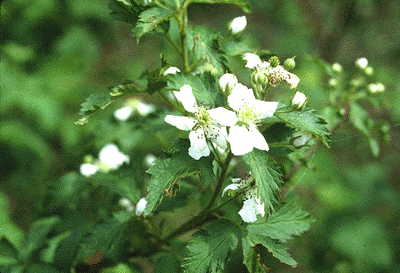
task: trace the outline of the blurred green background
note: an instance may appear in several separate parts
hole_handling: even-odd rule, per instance
[[[374,78],[386,85],[386,92],[379,96],[384,109],[377,109],[366,102],[365,106],[375,120],[387,120],[391,125],[391,142],[381,146],[381,154],[377,158],[372,156],[366,140],[353,128],[345,123],[334,133],[331,149],[320,148],[311,159],[317,171],[300,169],[292,182],[303,206],[316,220],[311,230],[289,244],[290,252],[299,264],[297,268],[281,265],[275,261],[271,262],[272,272],[400,272],[400,263],[394,257],[400,257],[400,73],[400,2],[371,0],[297,0],[293,1],[252,1],[253,13],[247,15],[248,24],[245,37],[253,47],[277,52],[282,59],[296,55],[297,67],[293,70],[301,79],[298,89],[312,96],[309,103],[319,110],[325,105],[328,97],[326,90],[328,78],[309,59],[316,56],[330,63],[340,62],[349,76],[355,71],[354,62],[357,58],[366,57],[374,69]],[[155,69],[160,65],[159,52],[169,51],[156,36],[145,36],[138,45],[130,34],[128,25],[111,20],[106,0],[6,0],[1,3],[1,119],[0,128],[1,180],[0,189],[2,196],[7,196],[9,210],[15,223],[26,231],[34,217],[34,208],[44,196],[50,183],[66,173],[78,170],[84,156],[88,154],[96,155],[111,136],[98,137],[102,118],[109,119],[113,111],[123,105],[123,99],[97,114],[83,127],[74,126],[80,106],[89,94],[103,92],[114,83],[121,83],[124,79],[139,80],[145,69]],[[195,25],[204,24],[225,33],[229,20],[244,13],[233,5],[214,5],[192,4],[189,8],[189,20]],[[248,72],[233,63],[240,81],[249,83]],[[157,104],[160,98],[148,96],[144,100]],[[291,94],[282,94],[278,99],[287,99]]]

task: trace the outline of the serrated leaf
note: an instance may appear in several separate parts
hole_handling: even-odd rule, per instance
[[[212,161],[214,156],[203,157],[198,160],[194,159],[188,155],[188,150],[190,146],[189,140],[179,139],[175,144],[174,149],[173,147],[174,152],[164,157],[158,158],[154,163],[154,165],[146,172],[152,175],[152,177],[148,187],[149,192],[146,198],[147,202],[146,207],[144,212],[144,216],[148,216],[161,201],[165,193],[170,195],[172,190],[176,189],[179,179],[199,173],[201,180],[205,185],[210,184],[213,178]]]
[[[273,256],[280,260],[280,261],[289,265],[294,266],[297,264],[296,262],[290,255],[287,251],[288,248],[282,243],[278,241],[265,236],[260,236],[256,234],[252,234],[247,231],[249,230],[244,230],[242,240],[243,252],[244,262],[246,266],[247,266],[249,270],[254,267],[259,267],[254,265],[255,261],[253,261],[254,253],[254,248],[258,243],[267,248],[269,252],[271,252]]]
[[[262,151],[257,149],[253,149],[253,151],[244,155],[243,155],[242,159],[247,169],[252,172],[252,175],[255,180],[256,186],[258,189],[258,193],[264,203],[273,211],[275,206],[278,202],[278,197],[280,188],[280,184],[283,183],[282,179],[282,175],[279,170],[274,160],[270,157],[266,151]]]
[[[207,27],[203,26],[197,26],[187,30],[187,44],[189,50],[193,51],[195,57],[198,63],[202,60],[206,60],[210,64],[216,68],[217,72],[216,74],[222,74],[228,70],[226,57],[220,45],[220,37],[218,33],[211,29]]]
[[[171,16],[173,15],[173,11],[171,10],[159,7],[153,7],[151,8],[146,10],[141,13],[135,29],[133,31],[137,38],[137,42],[139,42],[139,39],[144,35],[151,32],[156,29],[159,24],[165,21],[168,21]]]
[[[153,273],[180,273],[181,271],[181,265],[179,260],[177,256],[171,253],[168,253],[164,255],[157,259],[155,267]]]
[[[123,222],[116,220],[118,219],[106,219],[104,223],[96,225],[89,233],[89,234],[80,245],[77,255],[77,260],[82,260],[92,255],[96,254],[100,250],[106,254],[111,255],[115,252],[119,250],[127,239],[127,234],[129,230],[130,225],[128,220]]]
[[[191,2],[195,3],[199,3],[218,4],[232,4],[237,6],[241,8],[244,12],[249,13],[251,12],[251,8],[250,1],[248,0],[194,0]]]
[[[215,78],[211,74],[210,72],[205,72],[198,75],[185,75],[181,73],[177,73],[173,75],[168,75],[168,90],[180,90],[181,87],[185,85],[191,85],[193,94],[199,104],[202,103],[210,107],[219,106],[223,105],[224,101],[223,95],[219,93],[218,89],[218,85]]]
[[[33,226],[29,232],[26,236],[24,242],[22,243],[19,255],[21,260],[25,262],[29,261],[35,250],[39,249],[45,242],[45,238],[52,229],[56,223],[61,219],[55,216],[54,217],[44,218],[34,222]]]
[[[299,235],[309,229],[311,224],[314,220],[309,216],[308,212],[303,211],[295,202],[291,202],[285,204],[280,208],[269,216],[267,222],[261,223],[257,223],[247,226],[248,232],[252,234],[256,234],[260,236],[267,236],[273,239],[277,239],[282,242],[286,242],[287,240],[292,239],[294,235]]]
[[[92,94],[87,98],[85,102],[81,104],[81,108],[79,114],[83,116],[83,117],[73,124],[77,125],[82,126],[86,124],[93,113],[94,114],[99,109],[103,110],[116,99],[123,96],[128,94],[141,92],[135,85],[132,81],[127,81],[123,84],[118,84],[120,85],[115,84],[108,88],[110,93],[104,93]]]
[[[284,107],[279,109],[273,114],[277,117],[282,120],[287,124],[304,132],[307,132],[312,134],[319,138],[325,146],[329,147],[330,139],[330,133],[326,126],[327,122],[320,115],[316,114],[316,111],[309,107],[307,107],[302,111],[291,111],[291,107]]]
[[[135,1],[130,1],[131,5],[127,5],[121,1],[115,0],[110,0],[108,4],[108,6],[111,10],[110,16],[115,20],[131,24],[135,26],[139,18],[140,13],[146,8]]]
[[[183,266],[186,273],[203,273],[216,272],[220,269],[224,268],[227,261],[236,248],[238,243],[238,226],[227,220],[219,220],[208,225],[191,236],[194,237],[193,238],[187,247],[189,251],[188,256],[183,260],[185,261]]]
[[[265,130],[262,133],[268,143],[280,143],[282,144],[278,147],[270,147],[269,151],[268,152],[269,154],[278,155],[286,155],[292,152],[293,152],[294,149],[292,145],[283,146],[283,143],[288,143],[295,130],[295,129],[287,126],[283,123],[274,123],[269,127]]]

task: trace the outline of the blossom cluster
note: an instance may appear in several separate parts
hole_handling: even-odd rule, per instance
[[[231,91],[227,98],[230,109],[220,107],[212,109],[208,109],[202,105],[198,105],[192,91],[192,87],[188,85],[181,86],[180,91],[174,91],[176,98],[180,101],[187,112],[191,113],[191,117],[167,115],[165,121],[181,130],[190,130],[189,137],[191,145],[189,149],[189,155],[197,160],[210,154],[210,146],[221,149],[224,151],[229,147],[234,155],[243,155],[251,151],[255,148],[268,151],[269,147],[264,137],[259,131],[257,127],[258,123],[267,117],[271,117],[274,113],[279,103],[262,101],[255,98],[253,90],[239,83],[231,87]]]

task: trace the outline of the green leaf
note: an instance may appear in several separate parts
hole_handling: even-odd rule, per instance
[[[219,220],[208,225],[191,236],[194,237],[193,238],[187,247],[189,251],[188,257],[184,258],[185,261],[183,266],[186,273],[199,273],[218,272],[219,269],[224,269],[226,262],[237,247],[238,241],[238,227],[233,223],[227,220]]]
[[[111,256],[117,251],[121,251],[122,247],[124,243],[128,238],[127,234],[132,227],[128,224],[130,223],[129,218],[124,221],[120,221],[115,218],[107,218],[104,222],[93,227],[89,234],[80,245],[77,255],[77,260],[82,260],[92,255],[96,254],[100,250],[107,255]]]
[[[146,207],[144,212],[144,216],[149,216],[151,213],[161,201],[165,193],[172,196],[179,186],[177,184],[180,179],[186,177],[196,174],[200,174],[200,178],[204,185],[212,184],[211,183],[214,177],[212,167],[213,156],[203,157],[198,160],[194,159],[188,155],[188,149],[190,146],[189,140],[179,139],[171,150],[172,152],[164,157],[159,158],[155,161],[155,165],[146,172],[152,175],[152,177],[148,187],[149,192],[146,198],[147,202]]]
[[[315,113],[316,111],[309,107],[307,107],[302,111],[291,111],[291,107],[284,107],[277,110],[274,115],[289,125],[300,130],[304,132],[308,132],[317,137],[328,147],[330,142],[330,133],[326,126],[327,122],[323,118],[323,117]]]
[[[81,104],[81,108],[79,114],[84,116],[73,124],[81,126],[86,124],[91,116],[93,114],[100,109],[103,110],[116,99],[120,97],[124,96],[128,94],[141,92],[135,85],[132,81],[127,81],[122,84],[117,85],[115,84],[108,88],[110,93],[104,93],[92,94],[87,98],[85,102]]]
[[[205,60],[209,64],[213,66],[217,70],[215,74],[222,74],[228,70],[226,57],[220,46],[220,40],[221,38],[218,33],[211,29],[207,27],[203,26],[197,26],[187,30],[187,44],[189,50],[193,51],[195,57],[199,64],[201,60]]]
[[[0,243],[0,266],[16,264],[18,263],[17,257],[18,259],[18,252],[10,242],[4,238],[1,238]]]
[[[44,218],[34,222],[33,226],[29,232],[26,236],[20,250],[20,259],[25,262],[28,262],[34,253],[34,251],[40,248],[46,242],[45,239],[48,234],[59,220],[55,215],[54,217]]]
[[[232,4],[237,6],[241,8],[244,12],[249,13],[251,12],[251,8],[250,1],[248,0],[194,0],[191,2],[195,3],[199,3],[218,4]]]
[[[219,93],[218,88],[218,84],[215,78],[211,74],[210,72],[205,72],[198,75],[185,75],[181,73],[177,73],[173,75],[168,75],[168,89],[178,91],[182,86],[187,85],[191,85],[193,93],[198,103],[202,103],[210,107],[219,106],[224,105],[224,99],[223,95]]]
[[[54,263],[54,257],[56,253],[57,248],[63,240],[71,235],[71,231],[68,231],[55,236],[49,240],[49,245],[46,249],[45,248],[41,254],[41,260],[47,263]]]
[[[269,151],[268,152],[269,154],[278,155],[286,155],[290,153],[294,150],[293,146],[289,144],[285,145],[282,143],[289,143],[289,141],[295,130],[295,129],[287,126],[283,123],[274,123],[269,127],[265,130],[262,133],[266,140],[268,144],[277,143],[281,143],[279,147],[270,147]]]
[[[247,169],[252,172],[252,175],[255,180],[256,186],[258,189],[258,193],[260,196],[262,201],[272,210],[274,210],[274,206],[278,203],[278,197],[280,188],[280,184],[284,183],[282,182],[282,175],[279,170],[274,160],[270,157],[266,151],[262,151],[257,149],[253,149],[253,151],[244,155],[242,159]]]
[[[260,262],[253,259],[257,258],[253,256],[258,253],[254,251],[254,247],[258,247],[257,244],[260,244],[266,248],[271,252],[273,256],[277,258],[282,262],[292,266],[295,266],[297,263],[290,255],[287,251],[288,248],[282,243],[277,240],[272,239],[266,236],[261,236],[257,234],[253,234],[247,230],[244,230],[242,240],[243,251],[244,263],[248,267],[249,271],[254,268],[256,269],[260,267],[254,263]],[[259,265],[262,266],[262,264]]]
[[[9,202],[8,198],[4,193],[0,191],[0,238],[2,239],[0,242],[2,247],[8,245],[9,242],[12,245],[14,249],[18,249],[21,245],[24,239],[24,234],[22,230],[16,225],[14,223],[11,217],[11,214],[9,208]],[[3,255],[3,247],[2,249],[1,255]],[[3,129],[5,127],[0,127]]]
[[[132,4],[131,5],[127,5],[122,2],[123,1],[114,0],[110,0],[108,4],[108,5],[112,12],[110,14],[113,19],[119,21],[131,24],[135,26],[139,18],[139,14],[146,9],[146,8],[135,1],[128,1]]]
[[[139,39],[144,35],[151,32],[156,29],[159,24],[165,21],[168,21],[171,16],[173,15],[173,11],[164,8],[158,7],[153,7],[151,8],[146,10],[141,13],[139,17],[139,20],[136,27],[133,31],[135,35],[137,38],[137,42],[139,42]]]
[[[248,233],[255,234],[261,236],[265,236],[285,242],[290,239],[292,239],[294,235],[299,235],[309,229],[311,224],[314,220],[309,216],[308,212],[303,211],[295,202],[291,202],[285,204],[280,208],[269,216],[267,222],[261,223],[257,223],[247,226]]]

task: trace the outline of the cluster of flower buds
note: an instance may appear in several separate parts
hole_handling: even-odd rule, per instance
[[[102,148],[99,153],[98,160],[93,160],[93,156],[86,157],[86,162],[80,165],[80,172],[82,175],[87,177],[92,175],[99,171],[103,172],[107,172],[112,170],[116,170],[122,166],[125,163],[129,164],[130,160],[130,157],[120,152],[118,148],[115,144],[109,143]]]
[[[246,179],[236,178],[232,178],[232,184],[228,185],[223,191],[222,196],[226,195],[229,196],[234,196],[238,194],[243,194],[243,200],[244,200],[242,209],[238,213],[244,221],[249,223],[257,221],[257,215],[265,216],[265,204],[261,200],[257,193],[257,189],[252,185],[253,179],[250,175],[250,177]]]

